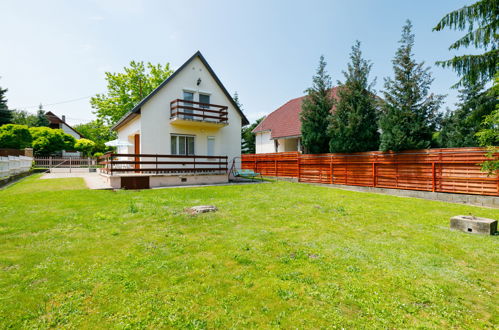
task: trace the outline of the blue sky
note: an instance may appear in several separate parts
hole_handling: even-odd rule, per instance
[[[392,60],[400,38],[401,28],[407,18],[412,20],[416,37],[415,53],[417,59],[431,65],[434,76],[433,92],[447,95],[446,106],[454,106],[457,92],[449,87],[459,79],[452,70],[435,67],[435,60],[450,58],[453,54],[447,47],[463,33],[453,31],[431,32],[432,28],[445,13],[474,2],[461,0],[436,0],[402,1],[398,0],[264,1],[146,1],[124,0],[64,1],[51,0],[36,1],[1,0],[0,5],[1,18],[0,86],[8,89],[9,108],[21,108],[35,112],[39,103],[48,104],[71,100],[79,100],[45,107],[59,115],[65,114],[70,125],[94,119],[87,97],[106,90],[104,71],[119,71],[132,60],[142,60],[157,63],[170,62],[175,69],[199,49],[230,92],[238,92],[246,114],[251,121],[274,110],[291,98],[301,96],[310,84],[321,54],[327,59],[329,72],[335,82],[343,77],[341,73],[346,67],[351,46],[356,39],[360,40],[365,57],[373,62],[372,77],[377,77],[375,88],[378,92],[383,89],[383,78],[392,74]]]

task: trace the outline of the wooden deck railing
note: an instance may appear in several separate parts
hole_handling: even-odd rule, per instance
[[[179,99],[177,99],[170,102],[170,119],[178,118],[182,119],[203,121],[208,122],[221,123],[226,124],[228,121],[228,107],[220,105],[204,103]]]
[[[160,174],[225,174],[228,170],[228,156],[185,155],[140,154],[126,154],[108,153],[101,157],[99,164],[103,165],[102,172],[112,175],[122,173]]]
[[[484,148],[453,148],[451,149],[435,149],[406,151],[398,153],[369,152],[348,154],[321,154],[317,155],[303,154],[296,152],[242,155],[242,168],[249,169],[267,176],[287,177],[296,178],[301,182],[305,182],[361,186],[442,192],[487,195],[499,196],[499,178],[498,174],[490,175],[481,171],[480,163],[486,160]]]

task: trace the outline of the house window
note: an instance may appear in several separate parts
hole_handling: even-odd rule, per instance
[[[191,107],[192,109],[193,105],[192,102],[183,102],[183,106],[187,107],[179,110],[182,112],[187,114],[180,116],[186,119],[191,119],[194,117],[193,116],[189,114],[193,113],[193,110],[188,108]],[[194,101],[194,93],[192,92],[184,91],[183,94],[183,100],[188,101]]]
[[[201,103],[209,104],[210,102],[210,95],[204,94],[199,94],[199,102]],[[205,109],[209,109],[209,106],[207,105],[203,105],[204,104],[200,105],[200,107]]]
[[[174,155],[193,155],[195,154],[194,141],[194,136],[184,135],[171,135],[171,154]]]
[[[214,156],[215,152],[215,137],[213,136],[208,136],[207,139],[207,155],[210,156]]]

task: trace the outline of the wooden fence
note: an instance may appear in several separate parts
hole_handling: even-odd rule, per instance
[[[37,156],[34,160],[34,167],[39,168],[45,168],[49,169],[54,168],[86,168],[97,167],[97,159],[93,158],[76,157],[48,156],[43,157]]]
[[[497,174],[489,175],[481,171],[480,163],[486,160],[484,148],[454,148],[450,149],[432,149],[407,151],[396,153],[370,152],[347,154],[324,154],[314,155],[292,152],[265,154],[254,154],[242,155],[241,168],[249,169],[267,176],[296,178],[302,182],[348,185],[443,192],[488,195],[499,196],[499,178]]]

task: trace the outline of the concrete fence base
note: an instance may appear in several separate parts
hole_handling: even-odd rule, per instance
[[[348,190],[355,191],[364,192],[385,194],[403,197],[409,197],[440,201],[481,206],[495,208],[499,208],[499,197],[482,195],[463,194],[451,193],[435,192],[411,190],[394,189],[358,186],[350,186],[331,184],[318,184],[322,186]]]

